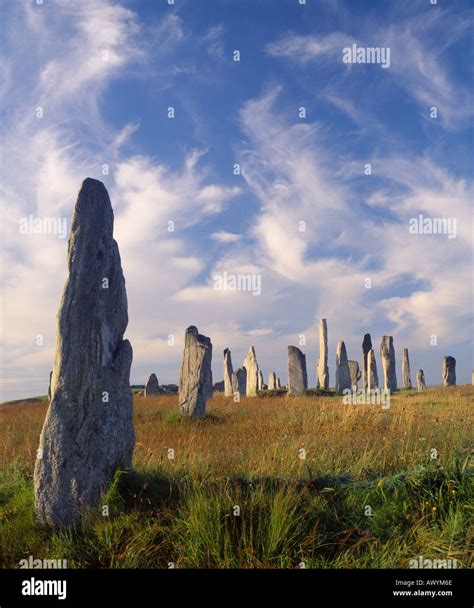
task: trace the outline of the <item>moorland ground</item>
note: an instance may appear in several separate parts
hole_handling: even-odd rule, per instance
[[[393,396],[389,410],[376,405],[344,405],[338,396],[263,397],[243,399],[238,403],[217,393],[208,403],[206,420],[184,419],[178,414],[178,396],[134,397],[136,438],[133,472],[118,472],[100,504],[73,528],[53,530],[34,523],[32,471],[47,405],[45,398],[0,405],[0,566],[15,567],[24,558],[66,559],[69,567],[313,568],[360,568],[409,567],[412,558],[456,560],[456,567],[472,567],[472,545],[473,473],[471,468],[474,386],[429,389],[425,392],[399,391]]]

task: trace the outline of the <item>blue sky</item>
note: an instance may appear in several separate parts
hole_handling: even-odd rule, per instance
[[[2,400],[45,392],[54,354],[55,317],[65,279],[67,241],[50,234],[19,235],[21,217],[70,218],[80,184],[87,175],[103,180],[110,192],[115,214],[115,230],[127,284],[130,320],[127,334],[135,350],[131,381],[139,384],[153,371],[163,383],[177,381],[185,327],[193,323],[214,342],[214,379],[222,379],[222,349],[230,347],[237,368],[251,343],[266,377],[273,369],[286,381],[286,346],[299,344],[307,356],[310,384],[314,384],[318,320],[328,318],[330,375],[333,382],[336,341],[344,338],[350,358],[359,360],[363,333],[371,332],[377,356],[382,334],[394,335],[399,375],[402,348],[409,347],[412,373],[423,367],[428,384],[440,383],[442,355],[456,356],[459,383],[469,382],[472,366],[472,81],[473,49],[468,35],[473,16],[468,2],[397,1],[317,0],[204,0],[107,1],[17,0],[2,2],[1,86],[2,188]],[[214,273],[261,275],[262,295],[214,291]],[[456,218],[457,237],[408,233],[409,220],[421,214],[430,218]],[[343,63],[343,49],[350,46],[390,48],[390,66]],[[233,175],[234,163],[241,165],[241,175]],[[174,119],[167,118],[170,105],[176,110]],[[240,50],[240,62],[233,61],[234,50]],[[168,221],[175,222],[175,232],[168,232]],[[371,176],[363,169],[370,162]]]

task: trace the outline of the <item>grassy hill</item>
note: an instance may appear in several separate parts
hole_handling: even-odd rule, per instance
[[[32,476],[39,435],[48,404],[41,400],[0,405],[0,566],[15,567],[22,558],[67,559],[69,567],[191,567],[352,568],[409,567],[409,559],[457,559],[457,567],[472,567],[472,533],[473,477],[469,459],[472,452],[474,387],[466,386],[424,391],[399,391],[386,411],[379,406],[344,405],[338,396],[243,398],[239,404],[218,395],[208,402],[208,417],[203,420],[182,419],[177,412],[177,396],[135,397],[136,446],[133,472],[119,472],[101,504],[73,529],[52,530],[34,524]]]

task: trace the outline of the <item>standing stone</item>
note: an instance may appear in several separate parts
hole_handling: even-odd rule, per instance
[[[232,396],[233,394],[232,379],[233,369],[231,357],[231,352],[227,347],[224,351],[224,392],[225,396]]]
[[[280,378],[278,376],[277,381],[277,389],[281,389],[282,387]]]
[[[348,360],[348,364],[350,373],[351,381],[351,387],[355,387],[357,391],[358,385],[358,381],[359,381],[361,377],[361,373],[360,371],[358,362],[353,360]]]
[[[262,370],[259,370],[258,375],[258,391],[262,390],[264,387],[263,373]]]
[[[234,394],[237,392],[241,395],[246,395],[246,372],[245,368],[240,368],[235,372],[233,373],[232,378],[232,386]]]
[[[371,348],[368,353],[367,358],[367,386],[365,390],[373,390],[378,388],[378,379],[377,368],[374,350]]]
[[[51,399],[51,394],[52,396],[51,389],[51,384],[53,373],[53,371],[51,371],[49,377],[48,395],[48,400],[50,403]]]
[[[133,407],[130,379],[132,348],[129,341],[122,338],[128,323],[126,290],[117,243],[113,238],[113,211],[106,188],[100,181],[88,178],[83,183],[75,206],[68,246],[68,274],[58,313],[54,367],[51,382],[51,400],[42,431],[34,474],[35,508],[38,520],[50,524],[71,524],[77,521],[81,513],[97,503],[118,468],[130,468],[134,446]]]
[[[408,348],[403,349],[402,364],[402,379],[404,388],[408,388],[411,389],[412,387],[410,368],[409,359]]]
[[[259,376],[259,369],[255,353],[254,347],[251,346],[244,361],[243,366],[246,371],[246,397],[252,397],[257,396]]]
[[[343,391],[347,389],[351,389],[351,377],[348,362],[346,348],[343,341],[339,341],[337,345],[336,358],[335,391],[339,394],[343,394]]]
[[[445,387],[449,386],[456,385],[456,371],[455,369],[456,365],[456,361],[454,357],[450,356],[444,356],[443,359],[443,383]]]
[[[364,335],[362,346],[362,381],[364,391],[368,388],[368,377],[369,373],[368,358],[368,354],[372,347],[371,337],[370,333]]]
[[[186,329],[184,351],[180,374],[179,391],[179,407],[182,414],[189,417],[204,417],[206,414],[206,401],[212,394],[212,375],[211,371],[212,353],[212,346],[210,338],[204,336],[198,333],[198,329],[194,326],[191,326]]]
[[[426,385],[424,375],[424,371],[420,369],[420,370],[417,371],[416,378],[417,386],[417,390],[420,391],[426,390]]]
[[[277,377],[275,372],[270,372],[269,376],[269,380],[268,385],[269,390],[276,390],[277,388]]]
[[[300,349],[294,346],[288,346],[288,394],[292,395],[304,393],[307,389],[307,377],[306,358]]]
[[[384,388],[392,393],[396,390],[397,386],[395,356],[395,352],[393,344],[393,336],[383,336],[380,349],[384,382]]]
[[[329,381],[328,358],[327,324],[326,319],[321,319],[319,326],[319,342],[320,352],[318,372],[319,385],[322,389],[327,390],[329,389]]]
[[[145,397],[156,395],[160,393],[160,389],[157,376],[153,373],[149,376],[149,377],[145,385],[144,394]]]
[[[317,357],[316,362],[316,388],[318,389],[320,388],[319,377],[319,363],[320,359],[321,358]]]

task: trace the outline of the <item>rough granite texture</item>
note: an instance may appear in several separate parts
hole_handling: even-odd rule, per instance
[[[231,351],[227,348],[223,351],[224,361],[224,392],[225,396],[232,396],[233,394],[232,377],[233,373],[233,369],[231,355]]]
[[[156,374],[152,373],[149,377],[145,385],[144,391],[144,395],[145,397],[153,395],[156,395],[161,393],[158,380]]]
[[[308,389],[307,378],[306,358],[300,349],[294,346],[288,346],[288,394],[295,395],[304,393]]]
[[[97,503],[117,468],[130,468],[134,446],[133,405],[129,379],[132,360],[132,349],[128,340],[122,340],[128,322],[126,290],[118,247],[113,237],[113,213],[107,190],[101,182],[88,177],[83,183],[75,206],[68,247],[68,275],[58,313],[55,356],[51,386],[51,400],[42,431],[34,475],[35,507],[38,519],[49,524],[73,524],[82,512]]]
[[[381,343],[380,351],[382,366],[384,384],[384,388],[392,393],[397,389],[396,367],[395,358],[395,352],[393,344],[393,336],[383,336]]]
[[[347,389],[351,390],[351,377],[348,362],[346,347],[344,341],[340,341],[337,343],[336,358],[335,387],[336,393],[343,394],[343,391]]]
[[[182,414],[189,417],[204,417],[206,414],[206,400],[212,396],[212,374],[211,370],[212,356],[212,346],[210,338],[199,334],[198,330],[195,326],[191,326],[186,329],[184,351],[180,373],[179,390],[179,407]]]

